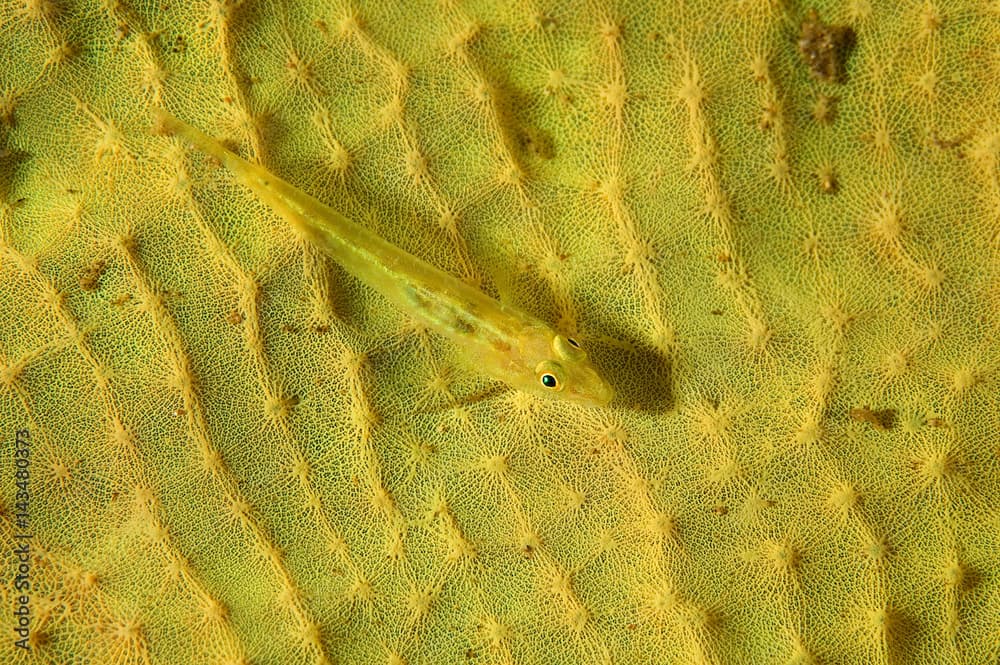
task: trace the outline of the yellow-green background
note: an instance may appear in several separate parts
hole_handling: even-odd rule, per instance
[[[4,0],[0,5],[0,416],[4,449],[0,488],[4,614],[0,661],[50,663],[990,663],[1000,653],[1000,350],[1000,2],[820,2],[821,19],[854,28],[856,43],[843,84],[814,80],[795,45],[808,5],[791,2],[376,2]],[[412,252],[581,338],[620,394],[609,410],[589,410],[508,392],[470,400],[491,385],[457,363],[449,344],[425,332],[307,246],[216,164],[147,129],[152,106],[161,105]],[[13,647],[14,431],[33,432],[31,518],[34,530],[32,654]]]

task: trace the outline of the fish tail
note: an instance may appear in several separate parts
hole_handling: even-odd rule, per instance
[[[252,163],[235,154],[215,139],[193,126],[178,119],[161,107],[153,107],[152,112],[152,133],[179,137],[197,149],[219,160],[223,166],[232,172],[264,202],[270,206],[295,228],[308,237],[315,237],[318,225],[303,212],[307,209],[313,209],[320,206],[326,207],[314,198],[298,190],[261,166]],[[342,229],[351,223],[336,212],[328,208],[324,210],[327,219],[336,223],[332,230],[342,233]]]

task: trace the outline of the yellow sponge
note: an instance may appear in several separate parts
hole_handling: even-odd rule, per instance
[[[797,2],[497,2],[492,0],[115,2],[30,0],[0,4],[0,544],[3,663],[723,664],[990,663],[1000,657],[1000,130],[997,7],[979,0]],[[497,388],[457,361],[460,352],[318,253],[213,160],[149,130],[150,111],[161,106],[404,250],[582,340],[618,395],[605,411]]]

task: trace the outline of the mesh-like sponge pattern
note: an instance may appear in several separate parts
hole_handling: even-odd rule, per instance
[[[3,0],[0,4],[0,477],[1,663],[703,663],[986,663],[1000,653],[1000,175],[1000,8],[986,0],[818,2],[814,19],[800,2],[406,1],[388,2]],[[159,104],[407,250],[582,339],[620,396],[609,410],[589,410],[500,391],[457,362],[451,349],[295,237],[286,224],[209,159],[149,130],[149,110]],[[19,524],[13,441],[18,428],[30,430],[31,653],[15,646],[11,631]],[[842,82],[815,77],[798,44],[802,22],[851,28],[855,47],[834,53],[844,67]]]

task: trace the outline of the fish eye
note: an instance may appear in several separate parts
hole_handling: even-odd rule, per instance
[[[557,334],[552,337],[552,349],[556,359],[576,361],[585,360],[587,355],[575,338],[562,336]]]
[[[565,377],[562,366],[558,361],[552,360],[544,360],[537,365],[535,369],[535,376],[544,388],[556,392],[562,391],[565,387]]]

